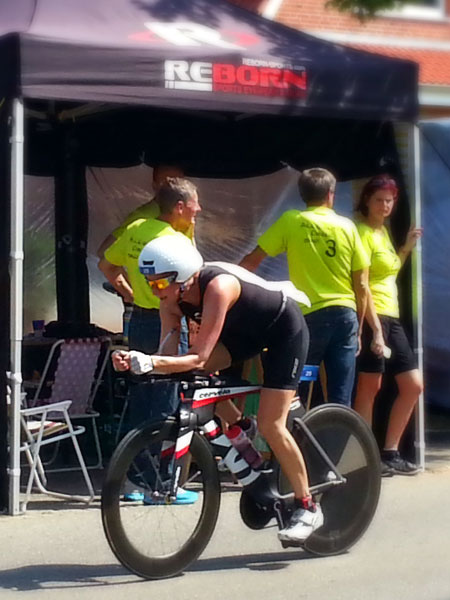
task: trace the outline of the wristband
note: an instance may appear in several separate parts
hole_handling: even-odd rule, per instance
[[[151,356],[141,352],[137,351],[131,351],[129,352],[131,371],[137,375],[141,375],[152,372],[154,369],[153,361]]]

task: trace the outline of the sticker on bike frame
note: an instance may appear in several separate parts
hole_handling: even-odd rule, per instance
[[[191,430],[177,438],[176,442],[175,453],[175,459],[178,459],[188,452],[189,448],[193,435],[193,430]]]
[[[215,402],[220,399],[220,400],[237,397],[243,395],[260,391],[261,386],[242,386],[238,387],[214,388],[204,388],[194,391],[192,408],[196,408],[202,406]]]

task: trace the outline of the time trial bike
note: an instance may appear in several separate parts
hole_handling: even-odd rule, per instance
[[[218,456],[241,484],[240,513],[245,524],[253,530],[262,529],[273,520],[283,529],[294,509],[293,493],[275,457],[258,469],[253,469],[231,444],[214,415],[216,403],[224,399],[241,397],[259,390],[258,386],[228,378],[181,374],[168,377],[147,377],[147,384],[153,385],[161,381],[177,384],[180,401],[176,415],[162,422],[143,424],[126,435],[115,450],[106,473],[101,502],[103,527],[111,549],[122,564],[137,575],[150,579],[170,577],[186,569],[204,550],[215,529],[221,499],[221,474],[218,468]],[[307,539],[302,547],[310,553],[325,556],[344,552],[362,536],[373,518],[379,499],[381,479],[379,453],[373,434],[363,419],[351,409],[335,404],[324,404],[306,412],[298,398],[292,403],[288,418],[288,426],[304,456],[310,481],[311,492],[321,505],[325,523]],[[144,491],[144,501],[132,503],[122,501],[127,480]],[[180,490],[190,493],[196,500],[183,506],[177,500]]]

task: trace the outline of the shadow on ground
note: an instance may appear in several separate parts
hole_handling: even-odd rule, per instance
[[[127,585],[146,581],[131,573],[120,565],[80,565],[55,564],[51,565],[32,565],[1,571],[0,576],[0,589],[6,589],[16,591],[31,591],[35,590],[76,589],[113,585]],[[187,573],[225,570],[246,569],[257,571],[272,571],[284,569],[293,561],[316,558],[306,553],[301,551],[282,552],[284,551],[236,556],[225,556],[198,560],[186,570]]]
[[[291,562],[295,561],[319,558],[300,550],[294,551],[284,551],[261,554],[254,554],[230,556],[224,556],[213,558],[199,559],[185,571],[190,572],[215,571],[241,569],[246,569],[258,571],[269,571],[280,570],[288,567]]]
[[[141,581],[133,576],[130,580],[127,576],[131,574],[119,565],[81,565],[53,564],[51,565],[32,565],[1,571],[0,576],[0,589],[7,589],[17,591],[28,591],[46,589],[70,589],[102,586],[116,584],[124,585]],[[110,580],[117,577],[118,581]]]

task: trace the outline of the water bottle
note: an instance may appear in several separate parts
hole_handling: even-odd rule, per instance
[[[235,425],[230,427],[226,433],[226,435],[234,447],[253,469],[257,469],[262,465],[263,461],[262,457],[258,451],[256,450],[251,441],[244,431],[237,425]]]

